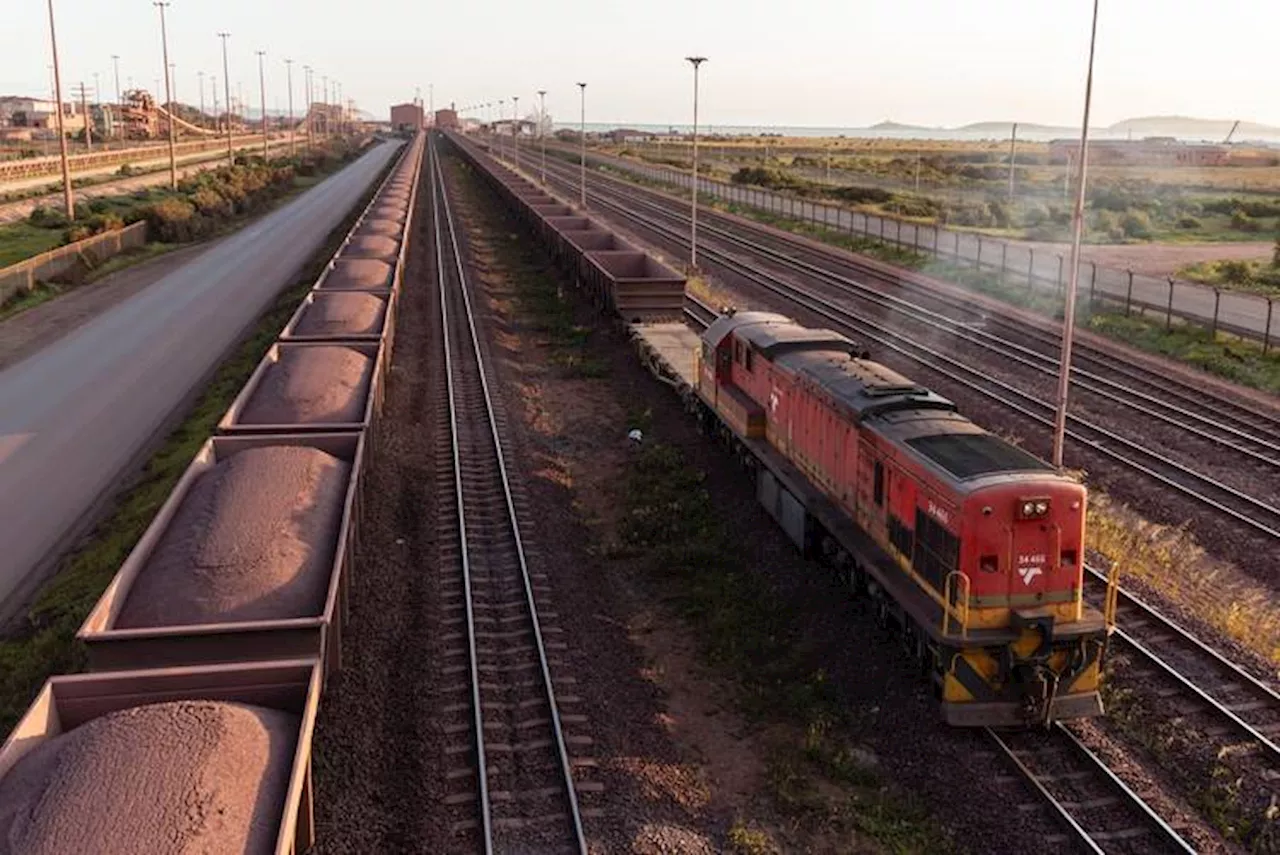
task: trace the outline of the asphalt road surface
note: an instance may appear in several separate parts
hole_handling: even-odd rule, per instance
[[[63,338],[0,373],[0,615],[6,614],[27,591],[34,575],[123,475],[130,464],[241,334],[295,276],[349,212],[399,147],[390,141],[376,147],[349,166],[287,204],[193,258],[187,264]]]

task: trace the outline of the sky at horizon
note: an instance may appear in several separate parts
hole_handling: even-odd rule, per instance
[[[228,31],[231,85],[256,111],[259,104],[257,50],[266,50],[267,109],[287,106],[285,57],[293,58],[295,104],[302,106],[303,64],[314,67],[317,90],[324,75],[342,82],[344,96],[380,119],[391,105],[434,90],[435,107],[503,101],[508,115],[516,95],[523,115],[535,109],[538,89],[547,89],[547,110],[559,123],[577,120],[580,104],[576,81],[587,81],[587,121],[644,124],[689,123],[693,74],[682,58],[694,52],[709,57],[700,75],[700,125],[862,127],[886,120],[926,126],[955,126],[981,121],[1015,121],[1072,126],[1080,124],[1091,0],[897,0],[890,2],[723,0],[650,0],[646,4],[577,0],[432,4],[366,0],[355,6],[331,2],[223,0],[216,4],[173,0],[166,13],[177,98],[198,105],[198,71],[204,71],[204,105],[212,107],[211,78],[216,73],[219,102],[224,100],[219,30]],[[1274,0],[1102,0],[1092,125],[1103,126],[1130,117],[1173,114],[1280,125],[1280,101],[1270,95],[1280,78],[1271,56],[1280,7]],[[151,3],[54,0],[64,99],[82,81],[92,89],[96,71],[104,100],[115,98],[112,54],[120,55],[120,85],[154,89],[162,72],[159,13]],[[45,0],[7,0],[0,42],[0,94],[46,95],[50,92],[48,11]]]

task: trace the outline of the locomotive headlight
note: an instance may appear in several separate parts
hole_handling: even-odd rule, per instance
[[[1028,498],[1019,500],[1017,512],[1020,519],[1027,520],[1041,519],[1047,516],[1051,506],[1049,498]]]

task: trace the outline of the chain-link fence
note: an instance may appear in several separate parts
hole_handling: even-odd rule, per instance
[[[885,216],[872,215],[748,185],[740,185],[699,177],[699,192],[722,201],[752,208],[856,236],[863,236],[932,256],[951,265],[986,270],[1006,285],[1025,285],[1029,291],[1063,294],[1068,276],[1068,253]],[[1275,313],[1275,298],[1221,289],[1168,277],[1160,278],[1086,262],[1081,269],[1080,294],[1092,302],[1113,304],[1128,314],[1137,311],[1162,317],[1171,326],[1175,318],[1211,329],[1261,341],[1265,352],[1280,335],[1280,313]],[[692,175],[678,170],[609,158],[598,161],[655,182],[690,189]]]

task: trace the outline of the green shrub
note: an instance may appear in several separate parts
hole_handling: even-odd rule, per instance
[[[133,175],[138,171],[130,163],[123,163],[117,171],[117,175],[124,177],[128,177]]]
[[[1152,235],[1152,225],[1150,217],[1145,211],[1130,211],[1122,216],[1120,220],[1120,227],[1126,237],[1140,239],[1150,239]]]
[[[154,238],[162,242],[179,243],[191,241],[200,236],[202,228],[195,206],[184,200],[174,198],[158,201],[149,206],[146,212],[146,218]]]
[[[212,217],[231,217],[234,213],[234,206],[232,202],[212,188],[206,187],[201,187],[188,194],[187,199],[201,215]]]
[[[44,206],[36,206],[28,217],[29,224],[41,228],[64,228],[68,226],[69,222],[64,212]]]
[[[89,225],[84,223],[71,226],[64,231],[64,242],[68,244],[74,243],[91,237],[94,233]]]
[[[1202,222],[1194,216],[1187,215],[1179,218],[1176,224],[1179,229],[1185,229],[1190,230],[1202,228]]]
[[[1221,278],[1225,283],[1239,285],[1246,284],[1253,279],[1251,266],[1247,261],[1225,260],[1218,263],[1218,270]]]
[[[1262,225],[1243,209],[1238,209],[1232,214],[1231,221],[1231,228],[1235,230],[1254,233],[1262,230]]]

